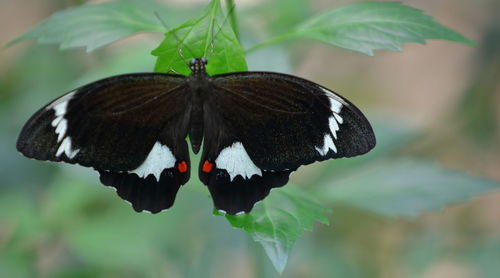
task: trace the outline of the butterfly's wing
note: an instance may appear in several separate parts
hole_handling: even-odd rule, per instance
[[[244,72],[213,76],[212,91],[204,107],[205,115],[205,143],[199,172],[201,180],[208,186],[214,200],[215,207],[232,214],[250,211],[254,204],[268,195],[271,188],[282,186],[287,183],[289,174],[300,166],[322,160],[360,155],[367,152],[375,146],[375,139],[373,130],[365,117],[357,108],[344,98],[317,84],[297,77],[277,73],[255,72]]]
[[[185,78],[177,75],[141,73],[116,76],[91,83],[72,91],[48,104],[33,115],[23,128],[17,142],[17,149],[26,156],[39,160],[62,161],[94,168],[99,172],[102,183],[116,188],[119,196],[131,203],[136,211],[146,210],[156,212],[171,206],[180,185],[185,184],[189,178],[189,154],[185,139],[189,122],[190,109]]]

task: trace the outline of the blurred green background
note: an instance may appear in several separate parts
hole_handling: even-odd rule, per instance
[[[500,180],[500,22],[497,15],[500,5],[497,0],[416,0],[403,2],[423,10],[445,25],[476,41],[477,47],[443,41],[430,41],[428,45],[404,44],[402,52],[379,51],[372,57],[310,41],[274,46],[251,53],[248,57],[250,70],[268,70],[292,73],[322,84],[342,94],[363,110],[374,125],[380,143],[375,152],[359,159],[321,163],[305,167],[292,176],[293,184],[318,195],[333,195],[327,203],[332,209],[329,226],[319,224],[297,242],[282,277],[498,277],[500,270],[500,192],[496,191],[441,209],[441,205],[461,198],[446,200],[456,186],[474,184],[470,177],[455,177],[449,187],[433,190],[441,185],[430,165],[438,165],[474,176]],[[223,217],[212,216],[212,205],[207,190],[194,177],[178,194],[175,206],[167,212],[154,215],[136,213],[112,191],[99,184],[97,174],[82,167],[35,161],[24,158],[15,149],[16,137],[25,121],[39,108],[63,93],[98,78],[125,72],[152,71],[155,58],[148,53],[162,40],[162,34],[141,34],[88,54],[81,49],[59,51],[57,47],[26,42],[0,50],[0,219],[0,277],[278,277],[262,248],[243,232],[232,228]],[[291,18],[356,1],[294,1],[291,5],[283,5],[284,1],[236,1],[243,45],[247,46],[287,27]],[[80,0],[1,0],[0,5],[0,45],[4,45],[57,10],[88,2]],[[374,181],[362,164],[375,159],[396,184],[412,182],[430,188],[427,195],[414,188],[395,190],[385,187],[394,197],[377,200],[377,192],[371,198],[347,201],[345,190],[336,190],[336,178],[343,187],[351,188]],[[206,1],[168,1],[179,17],[167,21],[174,26]],[[413,208],[430,199],[439,199],[431,212]],[[401,175],[393,177],[391,169]]]

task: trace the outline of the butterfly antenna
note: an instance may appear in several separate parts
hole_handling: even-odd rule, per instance
[[[196,57],[192,51],[191,51],[187,45],[183,44],[183,41],[186,39],[182,40],[177,36],[177,35],[174,30],[170,28],[159,14],[159,13],[155,11],[154,13],[155,15],[161,23],[167,30],[176,40],[178,45],[179,45],[178,50],[178,54],[186,65],[189,67],[189,65],[186,61],[188,60],[184,57],[182,50],[183,47],[185,47],[190,53],[193,58],[195,58]]]
[[[228,11],[228,13],[222,22],[222,23],[220,26],[218,25],[219,28],[215,34],[215,36],[213,30],[213,29],[216,24],[216,21],[212,26],[212,39],[210,44],[211,46],[210,52],[206,55],[208,59],[211,56],[215,50],[215,40],[217,36],[221,31],[223,27],[226,23],[230,17],[231,13],[234,12],[235,6],[234,2],[232,0],[231,2],[232,4]],[[234,22],[233,25],[236,26],[236,22]]]

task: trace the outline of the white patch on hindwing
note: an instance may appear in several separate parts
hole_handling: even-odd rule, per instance
[[[218,212],[222,214],[226,214],[228,212],[224,211],[226,210],[218,209]]]
[[[144,161],[139,167],[129,173],[134,173],[143,178],[147,178],[148,175],[154,175],[157,181],[159,182],[160,176],[164,169],[171,168],[175,166],[176,159],[173,154],[171,150],[166,146],[161,144],[160,142],[156,142],[152,148],[148,155]]]
[[[236,142],[222,150],[216,159],[215,162],[217,168],[226,170],[230,176],[231,182],[237,175],[241,176],[246,179],[250,178],[254,175],[262,176],[262,172],[253,162],[248,155],[244,147],[241,142]]]
[[[337,154],[337,148],[334,142],[334,139],[337,139],[337,132],[340,128],[339,125],[343,124],[343,119],[340,115],[341,109],[343,108],[343,104],[335,98],[338,98],[334,93],[322,87],[320,87],[325,93],[329,100],[330,105],[330,109],[333,115],[328,118],[329,126],[328,124],[330,133],[325,134],[323,140],[323,146],[316,146],[315,148],[318,153],[323,156],[326,156],[331,149]]]
[[[56,152],[55,156],[58,157],[63,153],[70,159],[74,158],[80,150],[78,149],[72,150],[72,141],[70,136],[66,137],[66,133],[68,125],[68,123],[65,117],[67,110],[68,103],[73,96],[77,91],[72,91],[48,105],[46,109],[53,109],[55,114],[55,119],[51,123],[52,126],[55,127],[55,132],[57,135],[57,143],[60,143],[59,147]]]

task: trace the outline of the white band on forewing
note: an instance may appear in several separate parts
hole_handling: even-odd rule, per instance
[[[338,151],[334,142],[333,138],[337,140],[337,132],[339,129],[339,125],[343,123],[343,120],[339,113],[343,107],[342,103],[333,98],[337,98],[334,93],[326,89],[321,87],[321,88],[325,93],[329,100],[330,104],[330,109],[333,115],[329,119],[329,129],[331,134],[325,134],[323,140],[323,146],[316,146],[315,148],[318,153],[323,156],[326,156],[330,150],[333,150],[336,154]]]
[[[71,137],[65,136],[67,131],[68,123],[65,117],[67,110],[68,103],[75,93],[77,91],[73,91],[69,93],[51,103],[46,109],[53,109],[55,113],[55,119],[51,123],[52,126],[55,127],[55,132],[57,135],[57,143],[60,143],[60,145],[56,152],[55,156],[58,157],[63,153],[70,159],[74,158],[80,150],[78,149],[72,150],[72,144]]]

